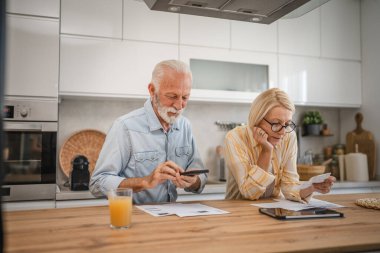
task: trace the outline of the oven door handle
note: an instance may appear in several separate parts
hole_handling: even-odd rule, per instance
[[[57,123],[55,122],[28,122],[4,122],[4,130],[7,131],[33,131],[48,132],[53,131],[51,132],[57,131]]]

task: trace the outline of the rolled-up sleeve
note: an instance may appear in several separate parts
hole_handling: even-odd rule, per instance
[[[90,180],[90,190],[93,195],[98,197],[102,196],[106,196],[108,191],[112,189],[117,189],[119,185],[126,177],[120,176],[122,169],[125,168],[126,164],[130,157],[130,143],[127,129],[124,128],[123,124],[119,121],[115,121],[108,133],[97,161],[96,166]]]
[[[249,156],[249,152],[247,144],[243,142],[239,135],[240,131],[230,131],[227,135],[225,139],[225,158],[229,169],[234,178],[237,183],[240,192],[243,197],[247,199],[254,200],[259,199],[261,195],[265,192],[266,188],[275,180],[275,176],[256,165]]]

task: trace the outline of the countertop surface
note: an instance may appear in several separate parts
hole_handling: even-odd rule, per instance
[[[96,199],[89,191],[72,191],[66,187],[57,187],[56,198],[57,201],[64,200],[75,200]],[[334,184],[333,189],[348,189],[369,188],[380,188],[380,181],[358,182],[341,182],[339,181]],[[210,181],[206,185],[202,193],[200,194],[224,194],[226,187],[226,182]],[[194,193],[186,192],[182,189],[178,189],[178,195],[190,195]]]
[[[162,253],[179,252],[216,252],[220,253],[243,252],[337,252],[368,251],[380,249],[380,210],[362,208],[354,204],[354,200],[365,197],[371,197],[380,198],[380,192],[370,194],[354,194],[317,196],[317,198],[344,205],[339,211],[344,213],[344,218],[282,221],[260,214],[257,207],[251,205],[253,201],[236,200],[232,201],[205,201],[197,202],[231,212],[224,215],[190,217],[182,218],[175,216],[154,217],[134,207],[133,212],[133,225],[129,230],[113,231],[109,226],[109,215],[107,206],[78,208],[52,209],[33,211],[4,212],[5,238],[6,252],[135,252],[143,253],[148,252]]]

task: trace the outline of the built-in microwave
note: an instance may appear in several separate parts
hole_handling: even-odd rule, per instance
[[[57,125],[58,103],[56,99],[14,98],[5,98],[4,105],[4,121],[3,138],[4,144],[2,153],[3,157],[4,170],[3,185],[1,191],[4,201],[35,200],[40,200],[55,199],[56,185],[56,159],[57,155],[56,148],[58,123]]]

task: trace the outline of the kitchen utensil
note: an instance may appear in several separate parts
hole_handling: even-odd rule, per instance
[[[91,175],[94,168],[106,136],[103,132],[96,130],[91,129],[87,129],[75,133],[68,138],[62,146],[60,151],[59,158],[60,167],[66,176],[70,178],[70,173],[72,169],[71,164],[71,160],[78,155],[83,155],[88,159],[89,163],[89,171]]]
[[[216,148],[216,152],[218,157],[218,161],[219,175],[219,181],[224,182],[226,181],[225,173],[226,173],[225,167],[224,152],[223,147],[220,145],[219,144]]]
[[[347,133],[346,138],[346,153],[355,153],[355,144],[359,145],[358,146],[358,152],[362,153],[367,155],[368,162],[367,163],[369,179],[374,180],[376,175],[375,164],[376,163],[375,146],[374,138],[372,133],[362,128],[363,115],[361,113],[357,113],[355,116],[356,125],[356,129],[351,132]]]

